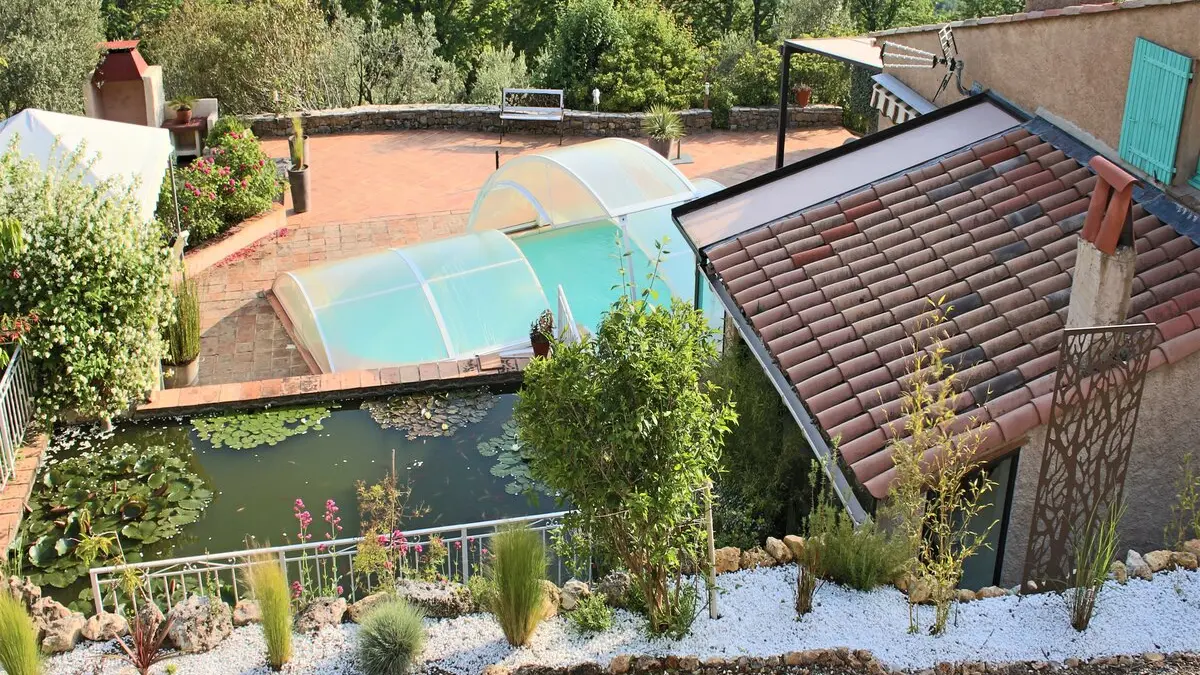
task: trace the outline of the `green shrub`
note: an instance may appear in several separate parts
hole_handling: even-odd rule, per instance
[[[208,131],[205,143],[205,147],[212,147],[218,145],[226,134],[233,132],[244,132],[249,131],[249,127],[238,117],[230,115],[219,116],[217,121]]]
[[[490,571],[476,573],[469,577],[467,586],[473,600],[476,611],[491,612],[497,592],[496,585],[490,575]]]
[[[910,557],[906,544],[901,538],[893,536],[879,527],[873,520],[856,527],[838,503],[824,498],[813,510],[809,517],[806,547],[812,547],[815,558],[820,561],[820,567],[826,579],[856,589],[866,591],[893,581],[902,572]]]
[[[186,364],[197,358],[200,350],[200,320],[199,289],[196,280],[186,279],[176,283],[174,290],[174,320],[167,328],[166,334],[167,346],[167,358],[163,360],[169,365],[178,366]]]
[[[526,528],[514,528],[499,532],[492,540],[493,568],[496,593],[491,609],[511,646],[521,646],[527,644],[537,626],[544,617],[542,612],[543,590],[547,561],[544,546],[538,533]]]
[[[4,0],[0,5],[0,119],[28,108],[36,108],[81,115],[84,111],[82,83],[87,82],[98,61],[103,34],[98,0]]]
[[[479,57],[475,72],[475,79],[467,99],[469,103],[497,105],[504,89],[526,87],[531,79],[526,66],[525,55],[514,52],[512,44],[506,44],[500,50],[486,44]]]
[[[279,670],[290,660],[292,648],[292,627],[293,621],[290,591],[288,587],[287,578],[277,559],[264,554],[245,570],[245,580],[261,612],[263,633],[267,648],[267,660],[272,669]]]
[[[162,247],[160,229],[144,221],[140,207],[123,182],[108,180],[93,184],[84,183],[79,152],[46,169],[10,149],[0,159],[0,221],[20,221],[26,236],[25,250],[0,252],[0,304],[12,316],[31,315],[31,328],[24,334],[23,347],[38,372],[38,407],[47,416],[71,409],[84,416],[111,417],[145,394],[157,380],[157,365],[165,353],[162,333],[170,314],[170,257]]]
[[[370,611],[363,621],[359,633],[358,650],[359,662],[366,675],[401,675],[408,672],[409,666],[422,650],[426,639],[426,632],[423,620],[425,614],[402,599],[398,598],[386,601]]]
[[[737,105],[746,106],[764,106],[778,103],[779,87],[779,53],[777,45],[758,44],[756,48],[743,54],[734,65],[729,85],[737,101]]]
[[[0,664],[8,675],[37,675],[42,672],[36,628],[22,601],[7,592],[0,592]]]
[[[580,598],[575,609],[568,613],[567,617],[574,629],[582,634],[603,632],[611,627],[614,617],[614,610],[607,604],[603,595],[599,593],[594,593],[586,597]]]

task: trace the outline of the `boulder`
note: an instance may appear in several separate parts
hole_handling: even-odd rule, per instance
[[[735,547],[724,547],[715,550],[715,570],[717,574],[737,571],[740,567],[741,550]]]
[[[1181,569],[1190,570],[1197,570],[1199,561],[1196,555],[1189,552],[1172,552],[1171,561],[1174,566]]]
[[[792,554],[793,558],[797,560],[802,557],[805,543],[804,538],[796,535],[787,535],[783,538],[783,542],[788,548]]]
[[[605,597],[606,604],[613,607],[622,608],[626,607],[629,594],[632,584],[631,576],[627,572],[621,571],[613,571],[600,580],[596,585],[595,591]]]
[[[384,592],[378,592],[367,596],[349,605],[347,611],[349,620],[354,623],[362,623],[362,620],[378,605],[389,599],[389,595]]]
[[[1126,565],[1120,561],[1113,561],[1108,572],[1108,577],[1116,581],[1120,584],[1125,584],[1128,579],[1128,571]]]
[[[544,619],[552,618],[557,615],[561,600],[561,592],[557,585],[550,581],[543,579],[541,583],[543,590],[541,612]]]
[[[1172,558],[1172,552],[1167,550],[1158,550],[1147,553],[1144,556],[1145,563],[1149,566],[1151,573],[1156,573],[1167,570],[1172,569],[1174,565]]]
[[[982,588],[976,592],[977,599],[986,599],[1003,597],[1009,594],[1008,590],[995,586],[990,586]]]
[[[56,619],[48,624],[45,629],[41,645],[42,652],[46,654],[55,654],[70,651],[76,646],[82,637],[82,632],[86,622],[82,614],[78,613],[70,613],[65,617]]]
[[[296,627],[297,632],[314,634],[320,631],[323,627],[340,625],[347,610],[347,604],[345,598],[338,597],[334,598],[316,598],[297,616]]]
[[[9,577],[5,580],[5,584],[10,595],[23,601],[27,609],[32,609],[36,602],[41,599],[42,595],[40,587],[34,584],[27,578],[20,577],[15,575]]]
[[[976,593],[968,589],[958,589],[957,594],[957,602],[970,602],[977,599]]]
[[[756,547],[752,549],[742,551],[739,562],[741,569],[753,569],[759,567],[771,567],[776,565],[776,561],[773,557],[760,547]]]
[[[396,594],[413,605],[422,609],[430,618],[452,618],[471,613],[474,609],[470,591],[461,584],[450,582],[429,582],[404,579],[397,582]]]
[[[255,623],[260,623],[262,619],[261,609],[255,601],[247,598],[243,598],[237,602],[233,610],[232,620],[235,627],[239,627]]]
[[[567,611],[573,611],[578,605],[579,601],[591,596],[591,590],[587,583],[576,579],[571,579],[565,583],[561,590],[560,605],[560,609]]]
[[[39,597],[29,609],[31,617],[38,634],[40,640],[52,623],[69,617],[73,614],[67,607],[49,597]]]
[[[125,635],[129,632],[129,625],[127,620],[123,615],[103,612],[87,619],[82,631],[82,637],[90,641],[109,641]]]
[[[1142,556],[1134,550],[1130,549],[1127,554],[1125,565],[1127,569],[1128,576],[1140,578],[1147,580],[1152,579],[1152,571],[1150,567]]]
[[[1183,543],[1180,548],[1182,552],[1190,553],[1200,559],[1200,539],[1192,539]]]
[[[194,595],[178,603],[170,610],[169,617],[171,622],[168,631],[168,640],[183,653],[198,653],[211,650],[233,631],[232,612],[229,606],[218,599]]]
[[[790,549],[780,540],[773,537],[767,537],[765,542],[764,549],[777,563],[782,564],[790,563],[793,559],[793,555]]]
[[[930,602],[932,598],[932,587],[928,582],[922,579],[908,579],[906,585],[907,592],[909,603],[914,604],[922,604]]]

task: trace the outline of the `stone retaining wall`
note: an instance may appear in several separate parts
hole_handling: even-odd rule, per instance
[[[350,108],[309,111],[302,114],[306,132],[310,134],[324,134],[405,129],[437,129],[500,133],[499,107],[486,105],[450,104],[415,105],[362,106]],[[609,136],[642,137],[641,125],[646,113],[614,113],[567,110],[562,125],[563,135],[602,137]],[[778,113],[777,108],[733,108],[730,114],[730,129],[749,130],[775,130]],[[842,109],[836,106],[811,106],[803,109],[792,107],[790,127],[841,126]],[[244,118],[258,137],[285,137],[291,134],[291,115],[260,114]],[[506,132],[554,135],[559,134],[559,123],[547,121],[508,121],[504,125]],[[687,134],[706,132],[712,130],[712,112],[706,109],[691,109],[680,112]]]

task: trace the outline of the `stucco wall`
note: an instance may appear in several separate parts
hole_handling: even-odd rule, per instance
[[[1033,113],[1040,106],[1076,124],[1114,149],[1118,147],[1133,46],[1139,36],[1193,57],[1200,57],[1200,2],[1192,1],[998,23],[954,26],[954,33],[960,56],[965,64],[963,83],[968,90],[974,80]],[[1179,185],[1196,173],[1200,146],[1200,97],[1194,80],[1188,96],[1173,184]],[[885,69],[930,100],[934,96],[945,70],[904,69]],[[899,31],[880,38],[940,54],[935,26],[920,32]],[[962,98],[952,82],[936,103],[942,105]]]
[[[1175,502],[1175,482],[1184,454],[1194,451],[1200,459],[1200,423],[1193,406],[1195,383],[1200,380],[1200,351],[1174,365],[1165,364],[1147,374],[1124,493],[1128,508],[1121,527],[1120,558],[1129,547],[1142,553],[1163,548],[1163,528],[1169,520],[1171,507]],[[1005,585],[1021,583],[1032,511],[1045,441],[1046,426],[1033,431],[1020,453],[1009,528],[1005,546],[1002,578]]]
[[[99,90],[101,118],[108,120],[133,124],[143,125],[147,124],[146,113],[146,100],[142,80],[136,81],[122,81],[106,82]]]

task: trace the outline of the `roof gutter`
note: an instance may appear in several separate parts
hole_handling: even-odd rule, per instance
[[[836,454],[829,446],[798,396],[781,372],[774,364],[765,346],[753,329],[749,326],[737,305],[724,286],[712,271],[703,256],[698,253],[698,265],[733,321],[739,333],[749,348],[797,423],[807,443],[820,462],[836,493],[855,524],[862,524],[868,519],[868,515],[841,469]]]

